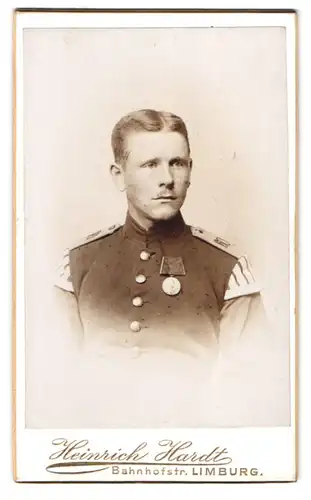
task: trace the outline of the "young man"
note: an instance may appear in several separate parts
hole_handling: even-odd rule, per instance
[[[124,226],[116,225],[88,236],[82,243],[66,251],[56,284],[76,303],[86,343],[97,342],[107,346],[118,346],[139,355],[156,348],[173,350],[196,356],[214,355],[220,345],[225,347],[237,343],[242,336],[250,335],[256,324],[261,306],[260,291],[246,256],[234,245],[217,236],[200,229],[186,225],[180,211],[185,200],[190,183],[192,164],[187,129],[182,119],[171,113],[146,109],[133,112],[122,118],[115,126],[111,137],[115,161],[111,168],[111,174],[118,188],[127,195],[128,211]]]

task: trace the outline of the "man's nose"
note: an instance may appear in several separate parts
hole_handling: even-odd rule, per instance
[[[159,186],[163,187],[164,186],[171,187],[174,185],[174,181],[171,170],[169,164],[165,163],[162,163],[159,169]]]

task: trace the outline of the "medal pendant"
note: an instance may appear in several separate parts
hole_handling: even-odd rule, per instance
[[[163,281],[162,286],[162,288],[164,292],[168,295],[173,296],[178,295],[181,289],[181,284],[179,280],[175,277],[168,277]]]

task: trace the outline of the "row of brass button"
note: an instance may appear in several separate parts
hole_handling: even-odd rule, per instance
[[[135,332],[136,333],[140,331],[141,329],[141,325],[139,321],[135,321],[131,322],[130,327],[131,331]],[[137,296],[132,299],[132,302],[133,306],[137,307],[141,307],[143,304],[143,299],[139,296]],[[150,258],[151,254],[146,250],[142,250],[140,254],[140,259],[143,261],[148,261]],[[141,284],[145,283],[147,279],[145,275],[141,274],[139,274],[135,277],[135,281],[140,284]]]

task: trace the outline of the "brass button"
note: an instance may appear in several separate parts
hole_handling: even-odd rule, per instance
[[[145,275],[141,274],[140,274],[135,277],[135,281],[140,284],[145,283],[147,279]]]
[[[130,327],[131,331],[135,332],[139,332],[141,330],[141,326],[139,321],[133,321],[130,325]]]
[[[141,307],[143,304],[143,299],[139,296],[133,298],[132,302],[135,307]]]
[[[141,251],[140,255],[140,259],[144,261],[148,261],[150,257],[150,253],[148,251],[144,250],[142,251]]]

